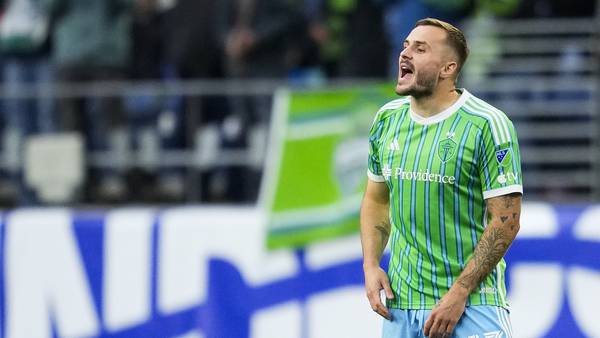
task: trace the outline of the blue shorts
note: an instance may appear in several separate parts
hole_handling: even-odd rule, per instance
[[[508,311],[502,307],[483,305],[466,307],[464,312],[455,329],[452,337],[461,338],[511,338],[513,334]],[[390,309],[392,316],[392,321],[384,320],[382,338],[416,338],[425,337],[423,333],[423,328],[431,310],[414,310]]]

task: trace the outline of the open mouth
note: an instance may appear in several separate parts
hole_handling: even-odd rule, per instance
[[[406,65],[401,65],[400,68],[401,71],[400,76],[401,78],[405,78],[407,75],[411,74],[412,76],[413,72],[413,69]]]

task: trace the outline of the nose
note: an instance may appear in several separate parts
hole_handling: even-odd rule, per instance
[[[405,59],[409,59],[413,57],[411,57],[410,48],[404,48],[404,49],[400,51],[399,58],[401,60]]]

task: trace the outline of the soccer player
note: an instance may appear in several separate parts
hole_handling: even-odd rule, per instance
[[[402,97],[384,105],[377,113],[369,135],[368,182],[361,210],[361,234],[366,292],[372,309],[384,318],[383,331],[384,338],[436,337],[495,338],[512,336],[504,278],[505,264],[503,257],[519,230],[522,189],[519,148],[513,125],[504,113],[461,88],[455,88],[457,78],[468,54],[466,41],[461,31],[450,24],[436,19],[427,18],[419,21],[406,39],[399,57],[399,74],[395,92]],[[387,273],[378,265],[389,238],[391,243],[391,256]],[[380,297],[382,289],[386,299],[385,306]]]

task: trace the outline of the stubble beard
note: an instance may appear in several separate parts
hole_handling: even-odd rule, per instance
[[[401,96],[411,96],[418,99],[432,95],[434,91],[438,81],[438,74],[432,73],[422,73],[415,77],[415,82],[405,89],[401,90],[396,90],[396,93]]]

